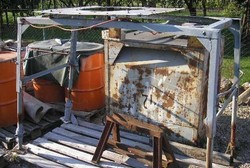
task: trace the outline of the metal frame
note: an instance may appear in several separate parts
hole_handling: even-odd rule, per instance
[[[231,149],[231,156],[234,157],[235,143],[235,132],[237,112],[237,102],[239,83],[239,66],[241,42],[240,27],[239,20],[235,20],[228,18],[224,18],[217,20],[213,23],[202,27],[191,27],[175,25],[151,23],[139,23],[127,22],[120,20],[106,23],[98,26],[98,27],[109,28],[117,28],[153,32],[167,32],[170,34],[179,36],[193,36],[197,38],[207,50],[210,54],[208,87],[207,104],[207,117],[204,121],[206,128],[207,144],[206,167],[212,167],[213,139],[216,132],[216,122],[218,117],[222,113],[229,102],[229,99],[221,110],[217,115],[218,105],[218,86],[217,88],[219,69],[219,65],[221,53],[220,42],[221,44],[221,31],[226,28],[230,29],[234,36],[234,84],[230,91],[232,91],[231,96],[233,100],[232,107],[231,137],[230,143]],[[19,121],[17,124],[17,140],[19,148],[22,148],[23,130],[23,126],[21,117],[22,115],[22,82],[27,80],[22,79],[20,74],[21,66],[21,40],[22,34],[30,24],[47,25],[59,25],[75,27],[81,27],[90,26],[105,21],[96,19],[89,20],[81,18],[59,18],[53,18],[37,16],[39,17],[32,17],[18,18],[18,33],[17,38],[18,42],[17,63],[17,70],[16,87],[18,104],[17,107],[17,112],[19,117]],[[76,33],[73,30],[71,37],[71,58],[75,58],[75,45],[77,37]],[[72,82],[69,82],[69,91],[72,86]],[[70,63],[68,65],[72,70],[72,64]],[[46,73],[52,72],[56,69],[47,71]],[[72,77],[70,72],[70,79]]]

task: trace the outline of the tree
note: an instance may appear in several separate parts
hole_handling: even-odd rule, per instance
[[[197,6],[197,0],[184,0],[184,1],[188,8],[189,12],[191,16],[196,16],[197,14],[196,8]]]

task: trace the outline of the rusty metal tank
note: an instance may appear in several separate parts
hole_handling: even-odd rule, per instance
[[[151,123],[165,126],[169,129],[168,134],[171,140],[192,145],[197,145],[203,142],[205,135],[205,130],[203,124],[203,120],[206,115],[206,109],[208,69],[208,64],[209,56],[207,50],[201,46],[197,39],[192,38],[188,39],[187,38],[179,39],[170,38],[164,33],[155,35],[148,33],[128,33],[125,40],[116,40],[105,36],[105,58],[108,63],[106,67],[108,74],[106,80],[106,94],[110,96],[107,100],[108,105],[107,109],[111,112],[125,113],[131,115],[140,120]]]
[[[16,57],[16,52],[5,51],[1,51],[0,54],[0,127],[5,126],[16,124],[17,120],[17,105],[16,86],[16,67],[15,63]]]

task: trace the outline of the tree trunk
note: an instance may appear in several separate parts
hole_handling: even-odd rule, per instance
[[[192,0],[188,1],[189,0],[184,0],[188,8],[189,12],[191,16],[196,16],[197,15],[196,8],[196,0]]]
[[[206,4],[206,0],[202,0],[202,4],[203,12],[203,16],[207,16],[207,11]]]
[[[56,0],[53,0],[54,9],[58,8],[57,7],[57,4]]]
[[[148,3],[148,7],[156,7],[156,3],[155,0],[150,0]]]
[[[2,9],[2,0],[0,3],[1,3],[0,6],[0,37],[4,37],[3,36],[2,30],[3,28],[3,23],[2,12],[3,14]],[[0,38],[0,39],[1,39],[2,38]]]
[[[147,1],[145,0],[140,1],[142,2],[142,7],[143,7],[147,6]]]
[[[106,0],[106,2],[107,6],[111,6],[111,1],[110,0]]]
[[[83,6],[83,0],[79,0],[79,6]]]

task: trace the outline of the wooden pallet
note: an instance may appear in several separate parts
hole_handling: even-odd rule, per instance
[[[7,166],[8,163],[6,161],[4,157],[5,153],[6,155],[6,151],[4,151],[0,146],[0,168],[2,168],[6,166]]]
[[[150,167],[142,160],[137,159],[134,157],[129,157],[129,155],[123,155],[118,152],[111,149],[105,150],[102,156],[101,161],[98,165],[91,162],[94,153],[103,129],[103,125],[98,125],[91,123],[78,119],[79,124],[78,126],[70,124],[63,124],[59,127],[54,129],[43,136],[24,146],[28,152],[27,154],[23,155],[19,155],[20,158],[34,165],[42,167],[101,167],[134,167],[139,168]],[[139,148],[144,150],[148,154],[152,153],[151,140],[147,137],[142,136],[135,134],[127,132],[121,131],[121,142],[128,145],[138,149]],[[175,154],[177,160],[182,167],[192,164],[192,165],[205,166],[205,162],[200,160],[195,159],[185,156]],[[216,167],[228,167],[215,164],[213,165]]]
[[[54,128],[59,126],[61,123],[60,118],[62,115],[62,114],[58,112],[54,112],[53,114],[46,114],[43,118],[39,123],[34,123],[30,120],[29,119],[25,119],[23,124],[24,126],[24,141],[27,142],[30,140],[36,139],[37,138],[46,133]],[[12,126],[11,126],[0,128],[0,139],[1,145],[5,147],[7,149],[11,149],[16,145],[15,134],[16,130],[16,126],[14,125]]]

